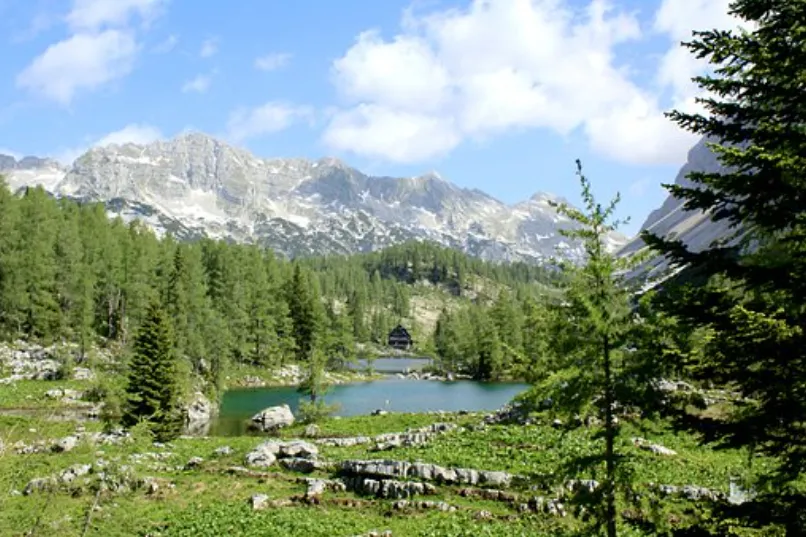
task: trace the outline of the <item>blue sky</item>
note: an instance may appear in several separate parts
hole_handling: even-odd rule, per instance
[[[659,183],[672,181],[694,139],[662,117],[672,107],[690,109],[697,90],[688,80],[703,68],[676,44],[694,29],[726,26],[727,0],[297,0],[236,0],[226,3],[204,0],[0,0],[0,150],[20,154],[50,155],[67,161],[96,143],[153,141],[191,129],[207,132],[266,157],[338,157],[367,173],[405,177],[432,171],[461,186],[480,189],[504,201],[518,202],[541,190],[578,200],[573,160],[580,157],[601,198],[622,192],[621,214],[633,218],[624,231],[633,232],[666,195]]]

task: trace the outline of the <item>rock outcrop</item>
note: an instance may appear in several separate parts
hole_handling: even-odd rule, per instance
[[[377,477],[387,477],[414,478],[448,484],[487,485],[493,487],[501,487],[505,488],[511,485],[517,477],[506,472],[481,470],[461,468],[448,468],[433,464],[417,462],[412,463],[404,461],[386,460],[345,460],[340,463],[340,471],[347,475],[353,475]]]
[[[287,405],[276,406],[267,408],[253,416],[250,421],[249,427],[254,430],[258,430],[262,432],[272,432],[284,427],[292,425],[295,421],[294,415],[291,411],[290,407]]]
[[[251,466],[268,467],[272,465],[278,458],[299,459],[305,459],[312,460],[318,458],[318,448],[314,445],[302,440],[293,440],[285,442],[274,440],[269,440],[258,445],[253,450],[246,454],[245,459],[246,464]]]
[[[184,428],[186,434],[198,436],[207,434],[209,430],[216,412],[216,408],[205,395],[197,391],[193,396],[190,401],[183,406],[184,422]]]
[[[402,432],[386,433],[371,437],[367,436],[362,436],[339,438],[323,438],[315,440],[316,444],[320,445],[338,447],[350,447],[356,445],[375,443],[372,451],[381,451],[406,446],[422,445],[432,440],[437,436],[457,429],[457,425],[453,423],[435,423],[427,426]]]

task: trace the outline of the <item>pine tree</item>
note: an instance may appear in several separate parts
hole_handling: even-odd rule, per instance
[[[565,236],[582,242],[586,255],[584,264],[578,267],[566,262],[559,263],[568,281],[564,289],[563,307],[567,321],[561,328],[568,345],[554,360],[560,368],[543,381],[558,409],[570,415],[580,414],[597,403],[603,407],[605,448],[602,458],[605,464],[605,477],[602,488],[603,509],[597,512],[599,521],[604,524],[608,537],[615,537],[617,533],[616,488],[616,464],[618,456],[615,450],[615,441],[619,431],[613,412],[616,401],[615,393],[620,363],[631,325],[630,291],[620,274],[637,263],[637,259],[618,259],[606,250],[604,241],[605,235],[618,228],[620,222],[612,220],[619,196],[604,208],[594,199],[590,183],[582,172],[582,164],[577,160],[577,174],[581,183],[584,212],[562,204],[553,204],[559,213],[565,215],[578,224],[577,228],[561,231]]]
[[[701,286],[690,285],[677,301],[665,301],[665,310],[688,324],[710,330],[706,351],[713,382],[730,383],[752,404],[741,404],[719,436],[735,444],[748,446],[772,457],[778,464],[756,486],[760,494],[752,509],[745,506],[742,513],[766,513],[766,520],[754,520],[753,525],[777,523],[790,535],[806,534],[806,497],[797,483],[806,473],[806,397],[806,281],[806,107],[803,96],[803,82],[806,78],[806,3],[800,0],[735,0],[729,12],[754,30],[695,32],[692,40],[684,44],[696,57],[708,60],[715,72],[693,79],[710,95],[700,100],[708,115],[673,112],[668,116],[683,128],[706,138],[724,168],[714,173],[689,173],[690,187],[675,185],[666,187],[685,203],[685,208],[706,210],[714,221],[728,222],[736,232],[733,238],[699,252],[692,252],[680,241],[666,240],[648,233],[644,237],[649,244],[708,283]]]
[[[298,360],[304,361],[309,359],[314,348],[315,341],[322,327],[324,313],[321,303],[311,282],[298,263],[296,263],[292,277],[287,284],[285,293],[289,308],[289,315],[292,322],[295,347]]]
[[[24,305],[26,330],[30,335],[43,340],[50,341],[58,334],[61,317],[57,286],[56,252],[55,247],[58,215],[55,203],[41,187],[28,188],[22,200],[21,234],[16,238],[23,243],[18,245],[21,263],[17,268],[23,276],[25,283],[25,300]]]
[[[149,421],[152,430],[161,441],[169,440],[178,436],[181,428],[181,419],[178,412],[179,385],[173,338],[169,320],[159,304],[154,301],[150,306],[145,320],[134,343],[133,351],[129,367],[126,404],[123,416],[123,424],[129,428],[142,420]]]
[[[20,239],[21,228],[20,223],[20,203],[9,190],[4,179],[0,175],[0,333],[12,339],[24,334],[25,307],[27,296],[25,288],[25,273],[21,270],[22,256],[22,248],[26,243]]]

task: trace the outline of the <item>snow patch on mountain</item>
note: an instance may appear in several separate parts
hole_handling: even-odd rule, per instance
[[[558,231],[573,224],[551,205],[565,200],[542,192],[523,202],[510,206],[480,191],[458,187],[435,172],[408,178],[371,177],[336,159],[262,159],[201,133],[185,133],[171,140],[142,145],[128,144],[91,148],[67,170],[39,162],[40,166],[27,166],[25,173],[15,168],[9,173],[13,186],[40,184],[55,195],[105,203],[110,214],[128,221],[138,218],[161,234],[169,231],[181,238],[212,237],[264,245],[291,256],[317,254],[346,254],[380,249],[407,240],[431,240],[492,261],[540,261],[558,255],[577,260],[584,254],[579,244],[570,243]],[[615,233],[607,237],[607,246],[615,251],[628,241],[624,236]]]

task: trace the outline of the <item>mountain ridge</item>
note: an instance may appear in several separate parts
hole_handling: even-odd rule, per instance
[[[10,170],[12,188],[40,184],[53,195],[106,203],[110,216],[143,220],[160,234],[170,230],[181,238],[208,237],[263,244],[289,256],[370,251],[409,240],[430,240],[488,260],[541,262],[556,255],[579,260],[583,250],[563,237],[558,231],[573,224],[551,206],[551,201],[562,198],[540,191],[526,200],[509,205],[480,190],[461,187],[430,171],[420,176],[400,178],[368,175],[336,158],[261,158],[201,132],[188,132],[171,139],[147,144],[114,144],[89,149],[68,167],[41,166],[42,178],[30,171]],[[608,236],[609,246],[613,251],[628,241],[621,233]]]

